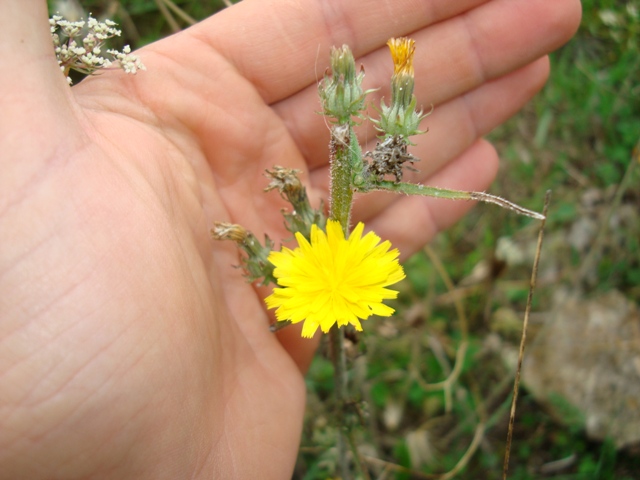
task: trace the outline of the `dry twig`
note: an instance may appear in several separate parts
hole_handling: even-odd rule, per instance
[[[528,325],[532,301],[533,293],[535,289],[540,256],[546,220],[543,219],[540,226],[536,251],[533,267],[525,312],[516,373],[512,398],[509,422],[503,469],[503,480],[507,479],[509,463],[510,451],[513,433],[513,428],[515,420],[515,413],[519,387],[520,378]],[[543,214],[544,218],[546,219],[550,198],[550,191],[546,192]]]

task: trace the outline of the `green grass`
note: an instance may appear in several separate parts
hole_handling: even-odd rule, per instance
[[[354,390],[358,396],[349,415],[363,450],[383,460],[428,474],[447,471],[455,466],[471,443],[479,419],[486,424],[481,446],[457,478],[499,478],[504,453],[512,369],[505,367],[501,353],[519,343],[521,320],[516,313],[524,310],[531,261],[506,263],[495,258],[497,245],[507,243],[524,252],[535,242],[537,223],[493,206],[480,205],[469,216],[433,241],[432,248],[456,286],[483,263],[490,273],[480,283],[458,289],[469,325],[469,347],[459,379],[451,388],[449,400],[442,390],[429,391],[424,384],[442,381],[449,373],[463,341],[457,315],[442,277],[424,252],[406,262],[406,278],[394,320],[373,320],[351,353]],[[519,114],[490,135],[503,159],[498,178],[490,191],[529,208],[540,210],[546,190],[552,190],[543,267],[557,272],[552,281],[540,280],[533,309],[543,311],[551,307],[554,292],[561,286],[579,289],[587,296],[614,289],[640,304],[640,223],[638,217],[640,167],[629,173],[632,163],[631,152],[640,135],[640,14],[633,15],[627,4],[640,10],[640,1],[583,0],[584,18],[577,37],[552,56],[552,73],[547,87]],[[521,392],[511,455],[511,480],[539,479],[542,464],[574,456],[571,466],[544,477],[558,479],[640,479],[640,461],[630,453],[617,452],[609,442],[601,443],[585,440],[579,417],[568,427],[551,418],[525,391]],[[331,423],[332,367],[320,352],[307,377],[309,401],[300,456],[295,475],[297,479],[316,480],[335,476],[335,428]],[[154,0],[125,0],[114,18],[122,24],[126,43],[140,46],[172,32]],[[552,239],[566,237],[580,219],[588,217],[602,234],[601,242],[577,248]],[[187,0],[176,3],[195,19],[203,18],[221,7],[221,3]],[[106,1],[84,1],[85,8],[97,15],[105,9]],[[613,196],[627,174],[627,189],[615,205]],[[390,469],[387,478],[411,478],[408,474]],[[610,210],[617,221],[612,228],[607,220]],[[382,466],[371,464],[379,476]],[[594,262],[584,271],[589,257]]]

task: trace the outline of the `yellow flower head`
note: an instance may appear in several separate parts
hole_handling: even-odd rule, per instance
[[[386,44],[389,46],[394,65],[394,73],[391,80],[392,106],[393,112],[389,112],[393,118],[388,118],[388,123],[394,124],[399,120],[401,124],[412,123],[408,120],[415,120],[413,113],[415,106],[411,104],[414,100],[414,75],[413,60],[415,49],[415,41],[410,38],[391,38]],[[384,130],[388,134],[393,135],[399,132],[392,131]],[[409,118],[404,119],[408,114]]]
[[[401,38],[390,38],[387,43],[390,49],[394,65],[394,76],[407,76],[414,77],[413,58],[415,50],[415,40],[403,37]]]
[[[293,323],[304,321],[302,336],[311,338],[319,327],[326,334],[335,323],[340,327],[351,323],[358,330],[362,330],[360,319],[366,319],[372,315],[389,316],[395,311],[381,302],[385,299],[397,298],[397,291],[384,288],[403,279],[405,275],[398,261],[398,249],[389,250],[391,244],[387,241],[380,243],[380,237],[371,232],[362,237],[364,225],[360,222],[346,240],[339,222],[328,220],[326,233],[313,224],[309,243],[300,233],[296,233],[298,248],[271,252],[268,259],[275,265],[274,275],[282,288],[275,288],[272,294],[265,299],[268,308],[277,308],[275,313],[279,321],[289,320]]]

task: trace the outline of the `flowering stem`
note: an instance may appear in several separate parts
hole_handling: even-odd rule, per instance
[[[334,126],[331,131],[330,152],[331,173],[330,212],[331,219],[339,221],[346,237],[349,233],[349,225],[351,209],[353,198],[351,158],[351,141],[352,129],[348,123]],[[344,348],[343,331],[336,323],[329,331],[332,359],[334,370],[334,390],[336,405],[336,419],[339,431],[337,448],[338,448],[339,467],[342,479],[347,480],[349,476],[347,453],[347,446],[345,414],[345,402],[347,395],[346,359]]]
[[[346,358],[344,348],[343,330],[334,325],[329,331],[332,361],[334,368],[334,390],[336,405],[336,419],[339,431],[337,445],[340,471],[343,480],[348,480],[349,474],[347,456],[345,410],[347,384],[346,369]]]
[[[342,48],[331,48],[331,76],[326,75],[319,85],[319,93],[323,107],[323,114],[332,119],[331,138],[329,146],[330,160],[330,219],[339,222],[346,240],[349,236],[350,218],[354,189],[353,184],[354,178],[363,179],[364,167],[361,150],[353,128],[354,122],[353,117],[362,117],[366,95],[361,86],[364,70],[357,71],[353,55],[348,46],[343,44]],[[343,480],[350,479],[347,447],[355,447],[354,442],[349,442],[346,419],[347,380],[346,371],[346,358],[343,341],[343,333],[339,321],[345,319],[335,318],[336,323],[329,329],[332,361],[334,368],[334,390],[336,402],[336,421],[339,429],[338,444],[339,469]],[[353,455],[357,458],[358,453],[354,448]]]

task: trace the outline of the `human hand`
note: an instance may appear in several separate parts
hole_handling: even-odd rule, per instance
[[[6,1],[0,23],[1,94],[0,149],[0,478],[290,478],[297,451],[305,399],[303,376],[315,346],[291,326],[278,337],[270,333],[261,295],[230,266],[239,262],[234,245],[211,244],[208,232],[214,220],[240,223],[259,236],[265,232],[278,242],[287,235],[283,229],[278,195],[264,195],[264,170],[276,164],[301,170],[312,200],[327,199],[327,130],[318,114],[315,82],[327,66],[329,46],[347,43],[366,70],[365,88],[383,86],[378,95],[389,97],[387,84],[392,68],[385,42],[392,36],[411,35],[416,41],[416,93],[420,104],[437,106],[427,121],[431,131],[412,152],[423,160],[412,180],[450,188],[483,190],[495,175],[498,155],[480,137],[518,110],[543,85],[549,67],[544,55],[567,40],[577,26],[580,8],[578,0],[448,0],[377,2],[245,1],[185,31],[138,51],[149,71],[130,77],[118,71],[103,72],[69,90],[53,56],[44,2]],[[380,194],[355,205],[355,216],[408,255],[461,216],[470,204]],[[374,142],[374,130],[362,130],[362,141]]]

